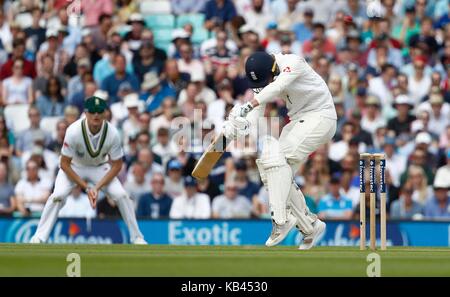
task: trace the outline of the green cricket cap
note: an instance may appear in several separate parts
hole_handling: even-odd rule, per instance
[[[91,96],[91,97],[86,98],[84,104],[84,109],[90,113],[102,113],[107,109],[107,105],[106,101],[99,97],[95,96]]]

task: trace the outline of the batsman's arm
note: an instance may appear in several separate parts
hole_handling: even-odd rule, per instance
[[[302,65],[301,64],[301,60],[296,60],[291,62],[289,66],[284,66],[284,68],[280,69],[281,71],[280,75],[272,82],[262,89],[260,93],[256,94],[255,95],[251,102],[252,102],[253,107],[272,101],[276,98],[280,96],[287,86],[293,83],[301,74]]]
[[[97,191],[100,190],[103,186],[107,185],[118,175],[122,168],[123,163],[122,159],[118,159],[116,160],[112,160],[111,163],[111,167],[110,169],[104,177],[94,186]]]
[[[84,180],[80,178],[76,172],[72,169],[71,164],[72,158],[69,157],[62,154],[61,156],[60,163],[60,167],[66,174],[69,178],[71,180],[74,182],[84,190],[88,189],[88,184]]]

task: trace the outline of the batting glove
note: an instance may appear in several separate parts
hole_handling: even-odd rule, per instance
[[[250,111],[254,108],[252,104],[249,102],[247,102],[242,105],[235,105],[230,112],[230,118],[233,117],[240,117],[245,118]]]

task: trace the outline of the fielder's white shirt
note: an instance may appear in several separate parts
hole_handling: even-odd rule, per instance
[[[113,160],[117,160],[123,157],[123,151],[121,145],[120,137],[119,133],[115,127],[106,121],[105,120],[100,131],[94,136],[89,130],[86,119],[79,119],[68,127],[61,152],[62,155],[72,158],[72,163],[77,165],[86,166],[98,166],[105,163],[110,159]]]
[[[332,119],[337,119],[334,103],[328,87],[323,79],[311,67],[302,57],[292,54],[275,54],[274,56],[277,64],[280,70],[279,76],[271,83],[264,88],[259,94],[255,94],[255,98],[261,105],[277,98],[281,98],[285,100],[288,111],[288,116],[294,121],[306,113],[317,112],[323,116]]]

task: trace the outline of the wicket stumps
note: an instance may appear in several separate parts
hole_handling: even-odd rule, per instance
[[[360,250],[366,250],[366,184],[365,173],[367,162],[369,162],[369,197],[370,217],[369,219],[370,227],[369,231],[370,235],[370,249],[375,251],[376,247],[376,196],[375,173],[377,160],[380,168],[379,175],[380,203],[380,232],[381,250],[386,250],[386,193],[385,174],[386,160],[384,154],[372,154],[364,153],[360,155],[359,165],[360,185]]]

